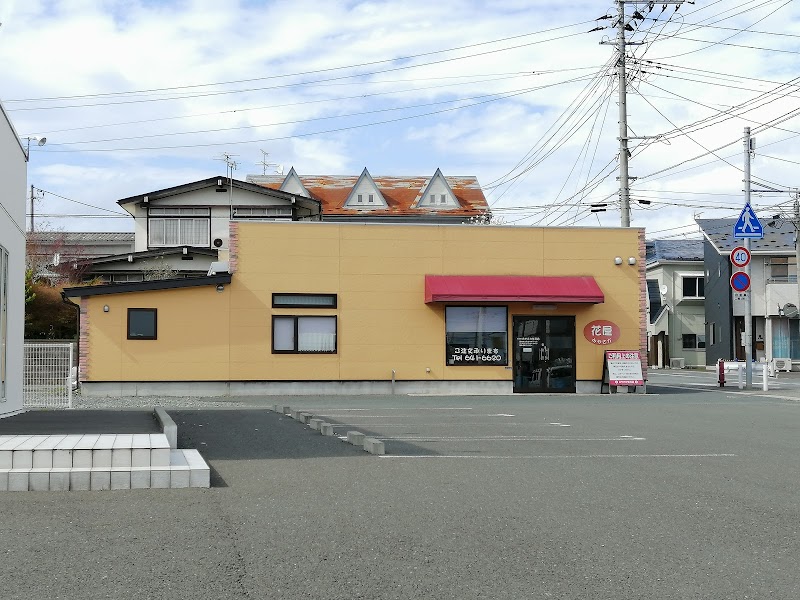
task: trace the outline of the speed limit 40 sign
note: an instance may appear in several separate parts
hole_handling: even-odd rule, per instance
[[[745,248],[740,246],[733,249],[730,255],[730,259],[732,264],[737,267],[744,267],[750,262],[751,256],[750,252]]]

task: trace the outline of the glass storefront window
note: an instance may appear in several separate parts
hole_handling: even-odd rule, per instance
[[[507,365],[508,329],[507,308],[494,306],[450,306],[445,308],[446,324],[446,355],[447,365],[457,366],[498,365]]]

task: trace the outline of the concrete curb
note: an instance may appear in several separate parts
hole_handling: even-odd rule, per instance
[[[154,407],[155,416],[159,423],[162,429],[162,431],[166,436],[171,450],[177,450],[177,426],[172,418],[168,414],[163,407]]]

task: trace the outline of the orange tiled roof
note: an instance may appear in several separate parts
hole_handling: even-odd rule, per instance
[[[345,208],[344,204],[360,176],[337,176],[315,175],[298,177],[312,198],[321,202],[323,215],[372,215],[381,216],[394,215],[398,216],[409,215],[474,216],[489,211],[488,204],[476,176],[444,176],[461,208],[418,207],[421,195],[432,178],[423,176],[383,176],[371,177],[388,204],[388,208],[365,209]],[[281,175],[271,176],[260,176],[252,177],[254,183],[273,189],[279,189],[285,178]]]

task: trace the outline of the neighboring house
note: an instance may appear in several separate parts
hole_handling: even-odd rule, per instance
[[[126,232],[71,232],[38,231],[27,233],[26,261],[28,266],[34,270],[34,278],[49,278],[54,283],[67,278],[71,280],[81,279],[93,260],[105,257],[131,253],[134,249],[134,234]]]
[[[276,221],[320,220],[320,202],[295,193],[280,191],[225,177],[219,176],[118,200],[118,204],[133,216],[134,222],[133,249],[87,260],[88,270],[84,279],[100,278],[108,282],[141,281],[152,277],[160,278],[164,275],[187,276],[206,275],[213,262],[226,260],[229,247],[228,231],[231,220]]]
[[[646,377],[644,230],[631,228],[550,228],[307,222],[265,223],[231,222],[229,270],[202,277],[76,287],[64,291],[80,305],[81,382],[86,395],[187,394],[191,395],[341,393],[504,393],[601,392],[605,350],[639,351]]]
[[[647,259],[646,263],[649,315],[648,333],[649,365],[659,368],[689,366],[706,366],[705,349],[706,344],[704,291],[705,275],[703,260],[703,239],[691,240],[654,240],[646,242]]]
[[[27,157],[23,146],[1,103],[0,104],[0,179],[3,183],[0,199],[0,417],[10,416],[23,409],[23,342],[24,332],[25,210],[27,170]]]
[[[324,221],[328,222],[463,223],[471,219],[491,214],[485,196],[475,176],[445,177],[439,168],[432,176],[388,176],[372,177],[365,167],[360,176],[300,175],[292,167],[287,175],[248,175],[247,180],[258,185],[310,197],[320,202]]]
[[[751,239],[750,286],[752,321],[752,356],[758,361],[784,359],[787,366],[800,365],[800,321],[797,308],[800,304],[795,253],[795,230],[790,222],[779,228],[764,221],[764,239]],[[719,359],[745,359],[744,330],[745,303],[741,294],[733,294],[729,280],[735,270],[730,261],[730,253],[737,247],[743,245],[743,240],[733,238],[734,219],[698,219],[698,223],[705,238],[704,253],[707,281],[705,289],[707,333],[706,364],[713,365]]]

